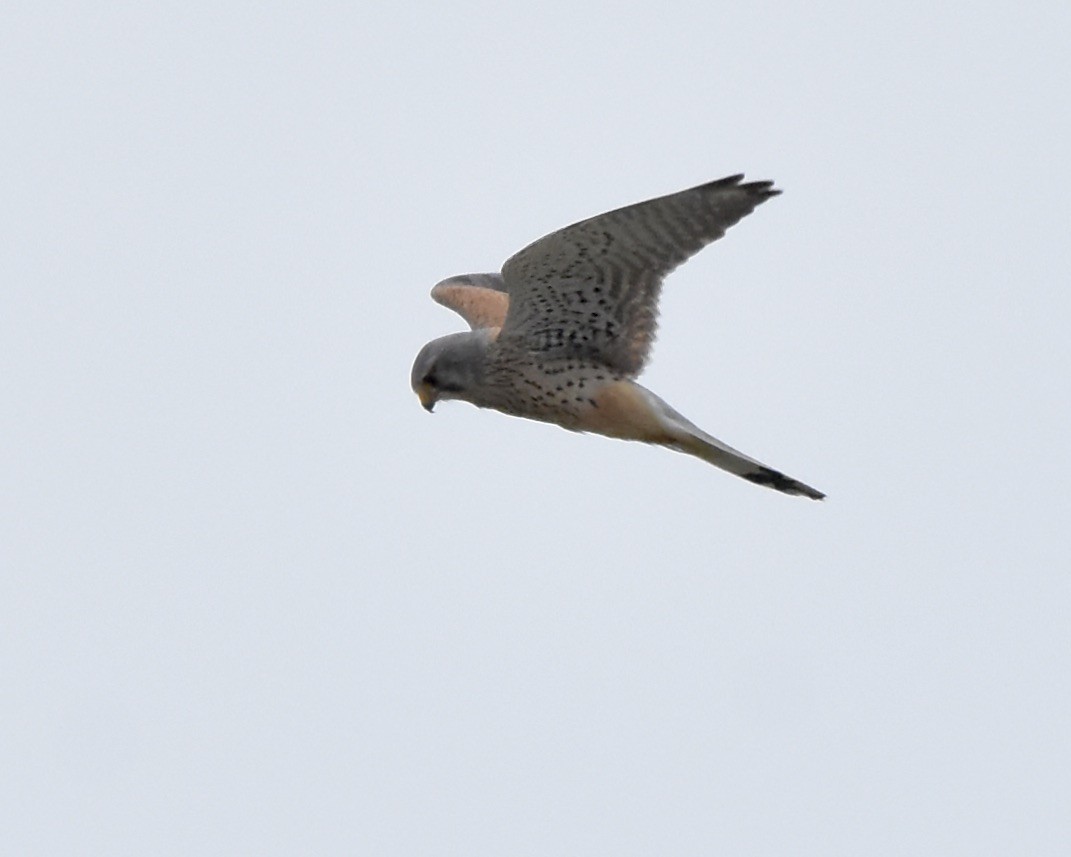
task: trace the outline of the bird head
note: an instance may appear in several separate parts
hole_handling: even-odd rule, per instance
[[[486,361],[487,348],[490,341],[486,331],[476,330],[445,336],[427,343],[417,355],[411,373],[411,386],[425,409],[431,412],[439,399],[460,399],[472,401],[472,395],[482,382]]]

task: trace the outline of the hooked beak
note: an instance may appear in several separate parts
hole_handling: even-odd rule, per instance
[[[437,401],[437,397],[433,388],[427,384],[420,384],[416,391],[421,404],[429,413],[432,412]]]

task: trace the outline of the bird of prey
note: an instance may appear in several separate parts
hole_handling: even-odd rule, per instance
[[[411,383],[423,406],[430,412],[439,399],[458,399],[513,415],[551,423],[570,430],[659,445],[694,456],[759,485],[820,501],[825,494],[733,449],[703,431],[635,380],[644,366],[655,335],[659,293],[664,277],[779,191],[768,181],[742,183],[743,175],[737,175],[605,213],[560,229],[530,244],[506,261],[501,272],[448,277],[431,289],[433,299],[460,314],[472,330],[438,338],[423,346],[412,368]]]

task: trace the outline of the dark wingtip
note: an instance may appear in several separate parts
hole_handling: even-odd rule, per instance
[[[807,485],[769,468],[762,468],[752,473],[742,474],[743,478],[755,484],[774,489],[792,495],[804,496],[814,500],[823,500],[827,495]]]
[[[709,183],[709,186],[731,186],[739,184],[744,179],[744,174],[741,173],[728,176]]]
[[[732,175],[709,183],[704,187],[722,189],[732,187],[747,191],[764,199],[781,194],[781,190],[773,187],[774,182],[770,180],[755,181],[741,184],[745,174]]]

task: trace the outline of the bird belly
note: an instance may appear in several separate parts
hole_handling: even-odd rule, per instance
[[[652,401],[653,395],[639,385],[627,380],[619,380],[604,384],[593,392],[588,406],[583,409],[578,430],[600,434],[615,438],[653,443],[666,443],[672,439],[670,428]]]

